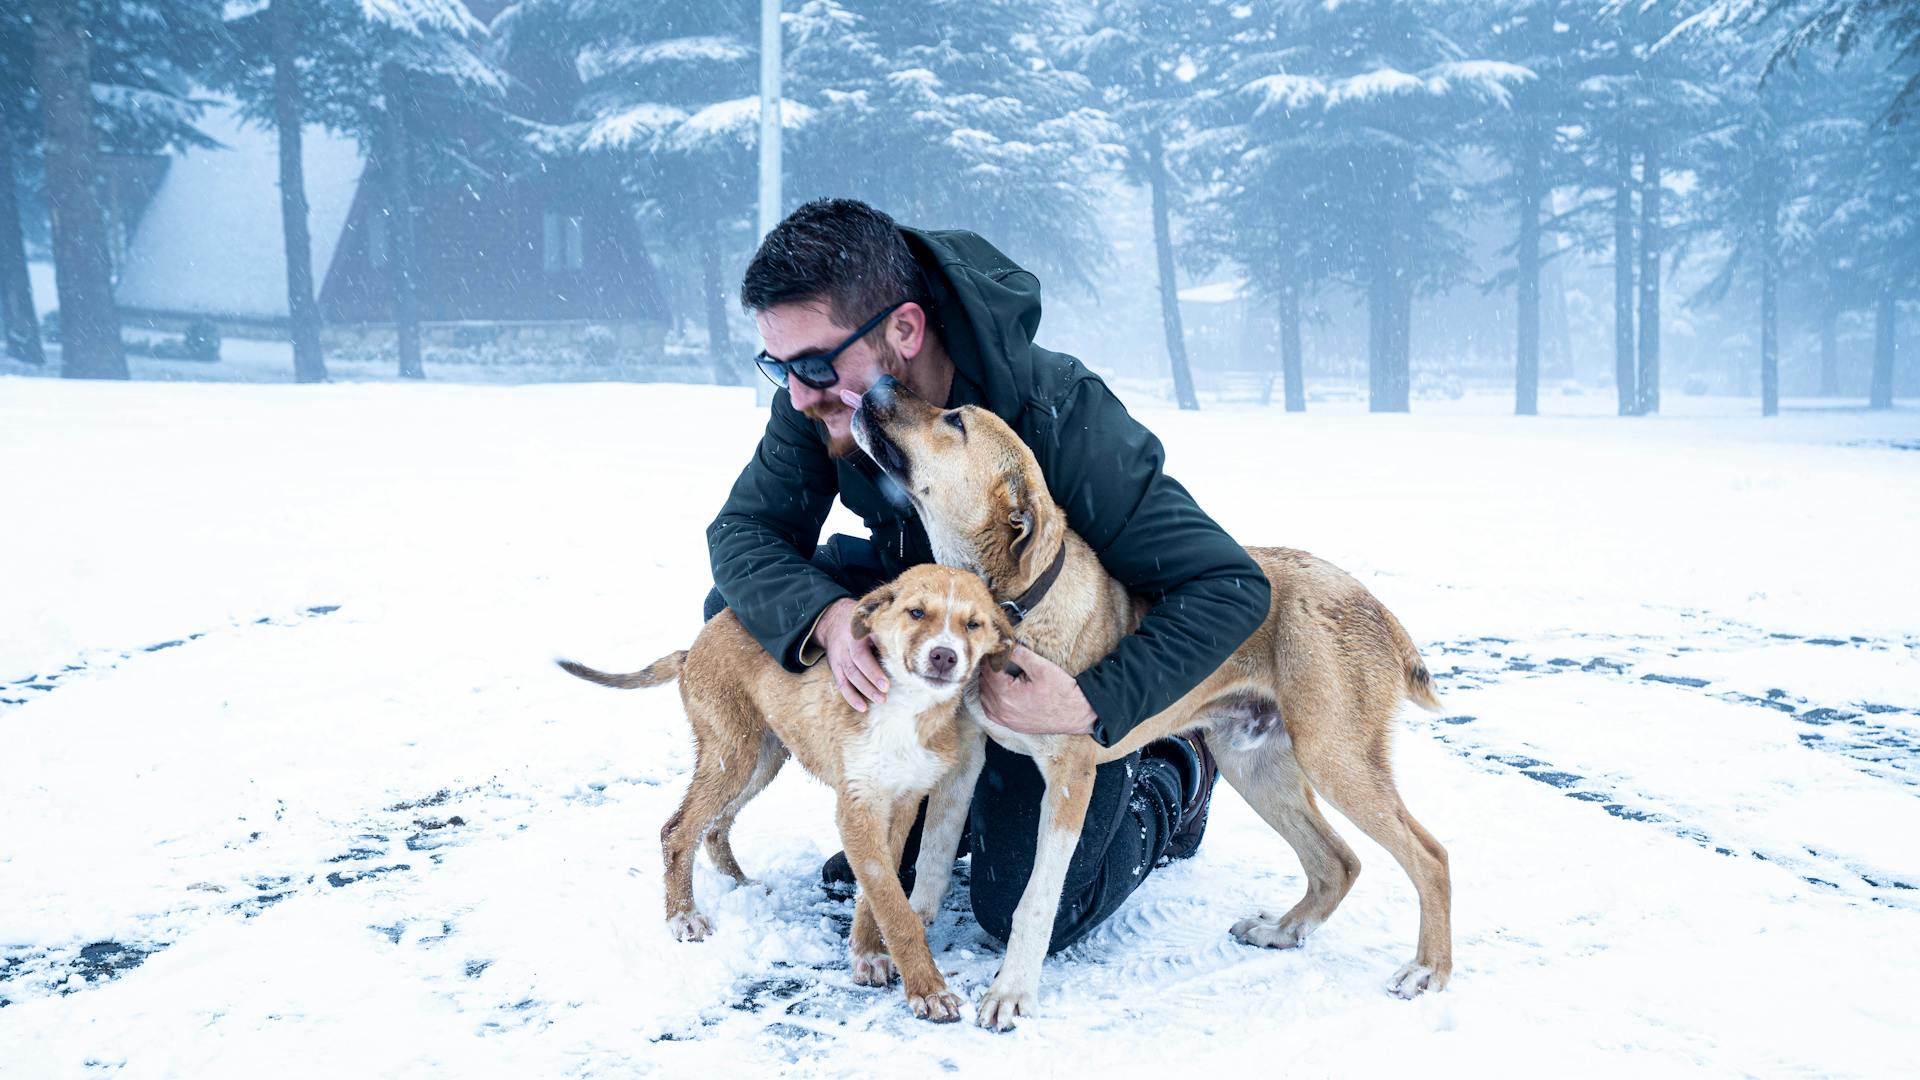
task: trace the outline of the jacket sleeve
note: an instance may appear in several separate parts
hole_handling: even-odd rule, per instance
[[[1110,655],[1078,676],[1078,684],[1096,714],[1094,739],[1111,747],[1142,721],[1160,712],[1203,681],[1263,623],[1270,605],[1270,584],[1250,555],[1199,508],[1189,493],[1163,471],[1164,452],[1158,438],[1131,417],[1102,381],[1078,379],[1055,414],[1052,466],[1046,473],[1051,495],[1066,513],[1069,525],[1092,547],[1106,569],[1130,591],[1154,604],[1136,631],[1122,640]]]
[[[707,531],[713,575],[720,594],[748,630],[789,672],[805,670],[798,653],[818,616],[832,601],[849,595],[844,588],[810,562],[838,487],[834,465],[808,421],[792,408],[786,390],[775,395],[767,428],[752,460],[740,474],[724,506]]]

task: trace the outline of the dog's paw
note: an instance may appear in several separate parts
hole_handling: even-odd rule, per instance
[[[1445,988],[1450,978],[1449,971],[1428,966],[1415,961],[1405,965],[1388,981],[1387,990],[1399,998],[1409,1000],[1427,991],[1437,992]]]
[[[941,983],[923,993],[908,992],[908,1004],[916,1017],[938,1023],[956,1022],[962,1014],[962,1000]]]
[[[852,971],[854,981],[857,985],[883,987],[890,985],[895,973],[890,956],[886,952],[871,953],[853,952],[852,957]]]
[[[1001,987],[997,982],[983,998],[976,1009],[976,1023],[981,1027],[999,1031],[1011,1030],[1015,1027],[1014,1020],[1017,1016],[1030,1017],[1036,1015],[1035,996],[1032,992]]]
[[[713,933],[714,925],[711,919],[698,911],[678,914],[667,920],[669,929],[673,932],[677,940],[693,942],[701,941]]]
[[[1318,925],[1314,922],[1299,920],[1289,921],[1261,912],[1254,916],[1238,921],[1230,929],[1230,934],[1241,943],[1259,947],[1285,949],[1298,947]]]
[[[938,916],[939,906],[937,901],[924,906],[920,903],[910,901],[910,905],[922,924],[923,928],[931,928]]]

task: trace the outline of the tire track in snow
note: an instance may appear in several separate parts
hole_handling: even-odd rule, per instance
[[[332,614],[341,606],[330,604],[307,607],[290,617],[263,616],[245,624],[235,624],[216,631],[202,631],[124,651],[109,659],[84,660],[0,683],[0,716],[55,692],[66,682],[78,676],[108,672],[137,656],[182,647],[213,634],[229,632],[262,625],[285,627],[296,626],[307,620]]]
[[[1920,708],[1868,701],[1816,702],[1779,687],[1769,687],[1760,695],[1732,689],[1715,689],[1715,679],[1652,671],[1633,674],[1632,668],[1645,662],[1640,656],[1596,655],[1584,660],[1560,656],[1537,662],[1530,654],[1511,654],[1493,646],[1514,646],[1510,638],[1483,637],[1435,644],[1430,649],[1441,655],[1488,657],[1502,663],[1491,667],[1466,667],[1456,662],[1446,671],[1433,664],[1433,678],[1444,685],[1494,686],[1514,677],[1537,677],[1571,672],[1596,673],[1625,682],[1656,683],[1700,693],[1733,704],[1762,707],[1781,712],[1812,729],[1798,735],[1801,746],[1849,758],[1862,773],[1912,789],[1920,797],[1920,731]],[[1722,637],[1731,647],[1721,652],[1786,642],[1891,653],[1896,647],[1920,654],[1920,639],[1889,639],[1812,637],[1776,632],[1753,631],[1753,637]],[[1569,638],[1606,643],[1634,642],[1625,650],[1631,654],[1648,653],[1647,642],[1668,645],[1663,658],[1683,664],[1686,654],[1706,651],[1694,645],[1670,645],[1663,638],[1580,633]],[[1914,718],[1909,728],[1874,718]]]
[[[185,888],[196,895],[234,897],[230,902],[208,904],[187,912],[163,911],[135,917],[156,927],[151,937],[53,945],[0,945],[0,1009],[25,996],[68,995],[100,986],[135,971],[143,961],[188,936],[205,921],[225,917],[250,920],[306,890],[350,888],[371,880],[424,874],[442,862],[448,849],[515,828],[535,807],[535,798],[492,783],[453,791],[443,787],[428,795],[388,805],[339,826],[332,856],[317,864],[258,868],[233,879],[197,882]],[[406,919],[396,926],[368,925],[397,944],[414,923],[440,923],[439,933],[416,939],[423,946],[453,937],[458,928],[437,918]],[[564,799],[594,805],[605,802],[605,783],[594,783]],[[466,978],[478,978],[493,960],[471,957],[463,963]],[[258,842],[264,833],[256,829],[229,842],[228,847]],[[658,779],[628,776],[618,782],[654,785]]]
[[[1816,704],[1775,687],[1763,695],[1714,688],[1715,680],[1660,672],[1634,672],[1651,645],[1666,645],[1663,658],[1670,661],[1704,650],[1694,645],[1675,645],[1652,635],[1568,634],[1570,638],[1601,643],[1628,643],[1627,657],[1595,655],[1583,661],[1561,655],[1537,662],[1530,653],[1514,653],[1515,640],[1489,636],[1434,643],[1424,649],[1430,657],[1455,656],[1495,660],[1498,665],[1434,667],[1433,677],[1443,690],[1488,687],[1514,680],[1575,673],[1638,685],[1657,684],[1736,704],[1773,709],[1814,728],[1842,728],[1839,738],[1820,731],[1801,733],[1797,742],[1808,748],[1847,756],[1865,774],[1912,789],[1920,789],[1920,741],[1912,732],[1865,718],[1876,715],[1920,715],[1920,711],[1876,703]],[[1761,849],[1717,838],[1648,792],[1622,792],[1617,785],[1520,752],[1470,734],[1475,715],[1451,714],[1413,720],[1412,724],[1489,773],[1521,776],[1556,788],[1569,798],[1592,804],[1621,820],[1650,824],[1728,857],[1749,857],[1781,865],[1810,884],[1837,891],[1852,891],[1875,902],[1905,907],[1920,906],[1920,883],[1877,868],[1863,867],[1801,843],[1797,849]],[[1897,647],[1920,648],[1916,639],[1823,638],[1763,631],[1717,618],[1721,629],[1714,637],[1736,649],[1786,641],[1889,652]]]

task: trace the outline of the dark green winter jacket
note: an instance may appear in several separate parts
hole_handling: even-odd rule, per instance
[[[1270,586],[1258,566],[1164,471],[1160,440],[1130,416],[1103,381],[1076,359],[1032,344],[1042,311],[1038,279],[971,232],[901,230],[928,280],[938,331],[956,370],[947,406],[982,405],[1009,423],[1035,453],[1053,497],[1111,575],[1155,604],[1140,626],[1105,659],[1077,678],[1096,715],[1095,739],[1109,746],[1202,681],[1258,627],[1268,612]],[[915,511],[889,501],[876,486],[877,469],[859,453],[835,462],[827,454],[825,428],[794,410],[784,389],[775,395],[765,436],[708,532],[713,571],[722,598],[770,653],[792,672],[804,669],[799,652],[821,611],[848,592],[809,562],[835,495],[865,522],[890,576],[935,559]]]

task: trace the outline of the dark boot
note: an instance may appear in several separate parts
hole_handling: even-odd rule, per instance
[[[1184,859],[1196,854],[1204,833],[1210,809],[1211,796],[1218,774],[1218,767],[1203,737],[1197,732],[1167,738],[1148,745],[1142,751],[1143,760],[1151,759],[1169,762],[1181,775],[1182,801],[1178,818],[1163,856],[1168,862]]]

